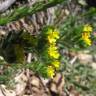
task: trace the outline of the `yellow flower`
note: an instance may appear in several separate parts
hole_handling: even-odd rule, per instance
[[[87,45],[91,46],[92,43],[90,39],[88,38],[87,37],[84,41]]]
[[[57,60],[56,60],[52,62],[52,65],[57,69],[59,69],[60,65],[60,62]]]
[[[92,28],[91,25],[87,24],[84,26],[84,27],[83,31],[86,32],[92,32]]]
[[[90,46],[92,42],[91,41],[90,37],[90,33],[86,32],[83,32],[82,35],[82,39],[86,44]]]
[[[89,38],[90,37],[90,33],[88,32],[83,32],[82,35],[82,39]]]
[[[55,29],[53,33],[54,38],[59,39],[60,38],[59,33],[59,31]]]
[[[55,43],[56,41],[55,37],[54,39],[52,35],[49,35],[48,38],[49,43]]]
[[[48,47],[48,52],[49,56],[53,58],[58,59],[60,55],[58,51],[56,46],[52,45],[50,45],[49,49]]]
[[[48,77],[54,78],[52,77],[55,75],[55,71],[53,67],[52,66],[48,66],[47,69],[47,73]]]
[[[56,50],[57,50],[56,44],[54,43],[49,45],[49,50],[53,51]]]
[[[55,43],[58,38],[59,40],[59,32],[55,29],[56,30],[49,29],[48,34],[47,32],[48,38],[49,43]]]

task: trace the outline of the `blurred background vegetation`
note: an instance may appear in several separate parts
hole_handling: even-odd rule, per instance
[[[8,15],[4,15],[4,13],[0,13],[0,25],[1,25],[5,26],[6,24],[15,20],[15,21],[21,18],[22,17],[32,14],[34,14],[39,11],[44,10],[50,7],[54,6],[55,10],[55,14],[54,14],[56,17],[54,21],[51,25],[58,29],[60,33],[60,38],[57,42],[58,49],[60,53],[60,61],[61,63],[60,68],[58,71],[62,73],[64,75],[65,81],[64,91],[68,94],[73,90],[76,90],[79,94],[80,92],[80,96],[96,96],[96,46],[95,48],[96,43],[95,39],[96,39],[96,11],[96,5],[92,6],[89,4],[84,0],[63,0],[65,1],[61,0],[54,1],[56,0],[48,0],[48,4],[43,3],[43,2],[35,4],[33,8],[26,7],[26,6],[16,8],[18,7],[14,6],[16,7],[12,10],[13,11],[8,13]],[[41,40],[41,47],[39,44],[39,48],[41,48],[42,44],[44,43],[40,36],[43,34],[42,30],[44,30],[44,26],[43,26],[40,31],[41,34],[36,34],[36,36],[31,36],[20,31],[22,33],[20,34],[9,34],[1,38],[4,38],[3,40],[1,39],[1,43],[0,48],[1,46],[0,53],[1,54],[0,61],[0,84],[6,84],[12,86],[10,85],[14,82],[13,78],[23,70],[27,68],[30,69],[37,74],[46,78],[46,67],[45,63],[48,61],[42,59],[44,54],[40,54],[38,50],[37,45],[38,40]],[[84,27],[87,23],[88,24],[93,28],[91,35],[90,33],[90,37],[92,41],[91,46],[88,46],[85,42],[81,40]],[[27,56],[25,55],[30,53],[32,53],[33,56],[31,61],[29,64],[26,60]],[[14,58],[15,61],[11,63],[10,59]],[[20,44],[19,48],[16,44],[18,44],[18,39]],[[8,46],[6,47],[1,47],[3,46]],[[15,54],[14,50],[16,50]],[[46,58],[48,59],[47,55]],[[14,14],[14,15],[11,14],[15,13]]]

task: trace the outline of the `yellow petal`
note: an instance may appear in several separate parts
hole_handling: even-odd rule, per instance
[[[84,26],[84,27],[83,31],[86,32],[92,32],[92,28],[91,25],[87,24]]]
[[[48,77],[53,78],[54,74],[55,76],[55,71],[53,67],[52,66],[48,66],[47,71],[47,73]]]
[[[53,38],[51,34],[49,37],[48,35],[48,40],[50,44],[51,42],[51,44],[56,42],[56,39]]]
[[[91,46],[92,43],[90,39],[86,39],[84,40],[87,45]]]
[[[57,69],[59,69],[60,65],[60,62],[57,60],[56,60],[52,62],[52,65]]]

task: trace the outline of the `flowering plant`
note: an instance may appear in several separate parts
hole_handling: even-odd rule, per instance
[[[42,44],[43,47],[38,49],[40,53],[40,49],[41,51],[41,56],[42,54],[41,58],[42,56],[45,63],[46,61],[47,67],[47,76],[52,78],[54,75],[56,70],[58,70],[60,66],[60,62],[59,57],[60,59],[60,54],[58,50],[57,44],[57,40],[60,38],[60,34],[58,30],[55,28],[51,26],[46,26],[43,30],[41,34],[40,39],[37,41],[39,41],[38,44],[40,47],[41,41],[42,41],[43,46]],[[42,40],[43,39],[43,42]]]

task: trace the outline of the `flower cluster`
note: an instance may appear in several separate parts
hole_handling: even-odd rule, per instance
[[[47,47],[48,54],[52,61],[51,64],[48,65],[47,72],[48,77],[52,77],[51,78],[54,76],[55,72],[55,70],[58,70],[60,66],[60,62],[59,59],[60,55],[58,51],[58,49],[56,45],[56,43],[60,36],[59,35],[59,31],[55,29],[49,28],[47,34],[48,48]]]
[[[90,38],[91,33],[92,31],[92,27],[90,25],[86,24],[83,29],[82,38],[82,39],[89,47],[92,43],[92,42]]]
[[[58,52],[58,50],[55,44],[51,44],[50,46],[49,44],[48,53],[51,58],[58,59],[60,55]]]
[[[48,77],[52,77],[51,78],[55,75],[55,71],[53,67],[54,66],[48,66],[47,69],[47,73]]]
[[[56,43],[56,40],[59,39],[59,33],[55,28],[54,31],[51,29],[49,29],[47,34],[48,36],[48,40],[50,44],[52,44]]]

